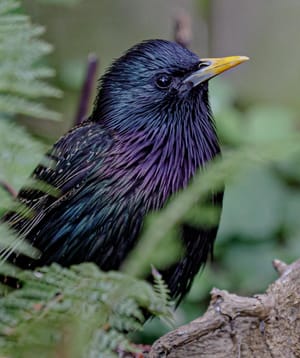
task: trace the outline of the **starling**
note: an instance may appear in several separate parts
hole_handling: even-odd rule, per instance
[[[137,241],[146,214],[161,209],[170,196],[186,186],[199,168],[204,168],[207,163],[221,153],[208,98],[208,80],[222,72],[245,61],[246,57],[237,56],[222,58],[201,58],[178,44],[163,40],[149,40],[136,45],[115,61],[101,79],[98,93],[91,116],[58,140],[33,172],[32,180],[37,185],[22,187],[16,199],[29,210],[27,216],[13,211],[7,213],[3,219],[19,235],[40,251],[40,258],[33,259],[20,254],[11,253],[9,260],[20,267],[30,269],[55,262],[67,266],[89,261],[96,263],[102,270],[117,270]],[[173,298],[180,301],[188,291],[195,275],[206,261],[213,248],[217,227],[194,228],[188,225],[183,225],[181,237],[184,249],[180,260],[161,273],[169,286]],[[223,192],[211,194],[208,201],[213,205],[222,207]]]

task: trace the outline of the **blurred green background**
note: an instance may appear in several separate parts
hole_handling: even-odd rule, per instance
[[[31,17],[33,22],[46,27],[45,39],[55,47],[53,52],[45,61],[58,72],[52,82],[65,93],[63,99],[48,100],[48,107],[62,113],[62,120],[58,122],[21,117],[19,121],[34,135],[43,138],[43,142],[51,143],[72,125],[77,108],[80,91],[86,68],[87,55],[94,52],[100,59],[100,75],[111,61],[132,45],[144,39],[155,38],[173,39],[174,29],[174,16],[183,11],[191,15],[193,35],[191,48],[202,57],[213,57],[231,55],[248,55],[252,61],[211,82],[211,98],[218,128],[225,153],[250,143],[254,146],[274,140],[284,145],[299,128],[300,103],[298,99],[298,85],[300,77],[300,50],[296,40],[299,29],[300,3],[294,0],[264,2],[257,0],[204,0],[150,0],[146,1],[132,0],[100,0],[69,1],[69,6],[58,5],[54,0],[23,0],[23,8]],[[196,279],[189,295],[177,312],[179,325],[200,315],[205,309],[209,300],[209,291],[215,286],[243,295],[263,292],[276,276],[271,263],[275,257],[290,262],[298,257],[300,250],[299,234],[300,184],[299,160],[298,155],[288,160],[277,160],[274,153],[274,161],[262,162],[258,165],[250,165],[242,170],[227,184],[223,212],[215,250],[215,259]],[[28,165],[16,178],[11,165],[2,164],[3,177],[18,188],[29,174],[33,165]],[[166,329],[154,319],[146,328],[145,339],[150,340]],[[26,159],[19,154],[23,144],[18,142],[15,155],[11,155],[9,161]],[[44,146],[40,144],[35,147],[34,160],[38,160]]]

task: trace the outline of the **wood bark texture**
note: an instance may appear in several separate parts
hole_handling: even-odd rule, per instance
[[[149,358],[202,358],[248,357],[263,358],[287,358],[300,357],[300,259],[289,266],[278,260],[274,260],[273,264],[280,276],[274,283],[270,285],[266,292],[252,297],[241,297],[223,290],[213,289],[211,293],[211,301],[207,311],[203,316],[163,336],[155,342],[149,354]]]

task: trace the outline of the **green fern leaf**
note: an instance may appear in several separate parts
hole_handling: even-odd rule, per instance
[[[0,116],[7,115],[23,114],[29,116],[40,118],[55,119],[59,118],[58,113],[48,109],[37,101],[42,97],[60,97],[62,92],[43,81],[54,74],[54,71],[49,68],[39,65],[42,57],[52,51],[52,46],[41,40],[40,37],[44,32],[44,28],[40,26],[35,26],[31,24],[28,16],[16,12],[20,7],[19,1],[2,0],[0,6],[0,109]]]

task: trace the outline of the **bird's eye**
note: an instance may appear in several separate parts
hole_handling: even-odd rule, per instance
[[[166,74],[160,74],[156,79],[156,86],[161,89],[166,89],[171,85],[172,81],[172,77],[170,75]]]

